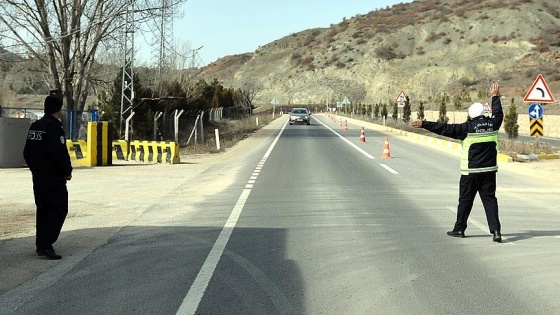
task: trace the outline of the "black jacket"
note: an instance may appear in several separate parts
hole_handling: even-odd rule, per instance
[[[469,134],[480,134],[499,130],[502,124],[504,115],[499,95],[492,97],[492,117],[481,116],[475,117],[463,123],[457,124],[452,124],[426,121],[422,122],[422,128],[443,136],[461,140],[465,140]],[[462,165],[461,166],[462,172],[469,173],[477,169],[484,169],[490,167],[497,167],[497,142],[489,142],[487,143],[481,143],[467,148],[463,145]]]
[[[499,130],[502,124],[504,116],[499,95],[492,98],[492,117],[489,118],[484,116],[474,117],[472,119],[460,124],[454,124],[426,121],[422,122],[422,128],[440,135],[456,139],[463,140],[466,138],[468,133],[476,133],[494,131]]]
[[[23,156],[33,175],[41,175],[61,177],[66,177],[71,175],[72,169],[70,158],[66,144],[65,134],[62,123],[57,119],[51,115],[45,115],[40,119],[32,123],[29,129],[27,140],[24,149]]]

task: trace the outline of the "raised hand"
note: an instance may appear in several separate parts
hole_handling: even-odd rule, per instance
[[[499,90],[499,83],[497,82],[493,82],[490,90],[490,94],[493,96],[498,96],[500,95]]]

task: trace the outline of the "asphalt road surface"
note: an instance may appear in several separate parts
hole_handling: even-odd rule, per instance
[[[478,196],[463,240],[445,235],[454,224],[459,177],[458,157],[407,139],[367,129],[365,144],[359,141],[360,126],[350,124],[347,132],[323,115],[313,115],[312,125],[287,125],[285,116],[274,122],[275,128],[256,134],[258,141],[239,158],[218,163],[200,176],[217,176],[233,165],[238,169],[227,187],[206,197],[187,209],[193,181],[181,182],[142,212],[135,221],[121,228],[91,252],[68,255],[48,272],[0,297],[1,314],[556,314],[560,312],[560,234],[557,184],[505,171],[498,172],[498,198],[501,214],[504,243],[493,243]],[[381,158],[387,135],[389,140],[391,158]]]

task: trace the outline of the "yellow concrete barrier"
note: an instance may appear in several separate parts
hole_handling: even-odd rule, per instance
[[[141,141],[135,140],[130,142],[130,148],[129,152],[128,159],[129,160],[140,162],[144,162],[144,148]]]
[[[89,166],[89,161],[87,157],[88,154],[87,149],[87,142],[84,140],[78,140],[74,141],[70,140],[66,140],[66,145],[70,156],[71,162],[73,167],[78,167]]]
[[[66,144],[71,160],[76,160],[85,158],[87,154],[87,142],[84,140],[78,140],[76,141],[68,140],[67,139]]]
[[[88,122],[88,139],[87,143],[88,157],[90,166],[103,166],[112,165],[112,151],[111,130],[109,122]]]
[[[112,158],[115,160],[124,160],[128,159],[128,143],[124,140],[114,140],[112,143]]]
[[[87,140],[79,140],[75,141],[67,140],[66,144],[71,160],[73,166],[76,167],[83,166],[87,167],[112,165],[110,126],[109,122],[88,122],[88,129]]]
[[[537,155],[538,159],[544,160],[553,159],[560,159],[560,154],[539,154]]]
[[[160,163],[175,164],[180,163],[179,150],[179,146],[174,142],[152,141],[141,141],[135,140],[130,143],[130,148],[128,158],[129,160],[133,160],[138,162],[153,163]]]

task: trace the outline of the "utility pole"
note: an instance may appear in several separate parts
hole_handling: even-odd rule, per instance
[[[134,4],[135,0],[127,0],[127,5],[124,38],[124,62],[122,70],[122,79],[121,102],[120,114],[119,133],[119,138],[123,139],[123,116],[126,111],[133,108],[134,90],[134,74],[133,72],[134,64]]]
[[[161,78],[165,75],[165,71],[170,65],[170,59],[174,54],[174,45],[173,41],[174,37],[173,33],[174,21],[174,15],[172,11],[172,7],[171,0],[161,0],[161,6],[159,9],[160,13],[155,22],[155,32],[152,55],[157,62],[156,76],[154,82],[157,92],[162,93],[160,90],[161,84]]]
[[[201,46],[196,49],[191,50],[192,54],[191,64],[191,68],[194,69],[197,65],[196,59],[198,55],[198,51],[204,47],[202,46]]]

